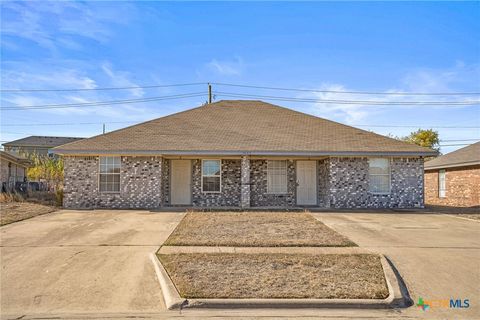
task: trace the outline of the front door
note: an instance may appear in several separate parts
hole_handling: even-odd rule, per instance
[[[317,205],[317,182],[316,165],[316,161],[297,161],[296,169],[297,181],[297,205]]]
[[[191,160],[171,160],[171,204],[176,205],[191,205]]]

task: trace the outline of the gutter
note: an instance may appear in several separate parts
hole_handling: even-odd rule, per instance
[[[450,164],[440,165],[426,166],[425,165],[424,170],[431,170],[447,168],[459,167],[472,166],[476,165],[480,165],[480,161],[474,161],[470,162],[466,162]]]
[[[53,153],[63,155],[120,155],[151,156],[174,155],[184,156],[201,155],[230,156],[303,156],[307,157],[322,156],[419,156],[434,156],[438,154],[436,151],[412,152],[404,151],[371,152],[349,151],[326,151],[310,152],[266,151],[230,151],[222,150],[214,151],[210,150],[188,151],[156,150],[158,151],[139,150],[135,151],[129,150],[74,150],[52,149]]]

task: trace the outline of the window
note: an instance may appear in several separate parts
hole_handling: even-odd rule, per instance
[[[221,192],[221,160],[202,160],[202,192]]]
[[[390,194],[390,164],[389,159],[381,158],[370,158],[369,161],[369,192],[377,194]]]
[[[446,173],[444,169],[443,170],[439,170],[438,182],[439,196],[441,198],[445,198],[446,196]]]
[[[99,183],[100,188],[100,192],[120,192],[120,175],[121,157],[100,157],[100,173],[99,177],[100,185]]]
[[[280,194],[287,193],[287,162],[284,160],[267,160],[267,193]]]

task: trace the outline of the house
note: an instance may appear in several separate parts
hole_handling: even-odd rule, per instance
[[[342,208],[420,208],[424,206],[423,182],[423,157],[436,155],[432,150],[264,102],[243,100],[225,100],[181,112],[101,135],[54,148],[53,152],[64,155],[64,206],[68,208],[152,208],[174,206],[211,207],[264,207],[285,208],[303,206]]]
[[[25,182],[27,175],[27,169],[31,164],[29,160],[21,156],[8,152],[4,151],[0,151],[0,173],[1,191],[3,192],[10,191],[14,190],[17,182]]]
[[[5,151],[18,154],[25,156],[29,158],[34,154],[45,156],[49,155],[49,149],[71,142],[76,141],[83,139],[84,138],[70,137],[42,136],[30,136],[2,144]]]
[[[441,156],[425,163],[425,183],[426,203],[433,205],[452,206],[465,207],[480,206],[480,142],[468,146],[447,154]]]

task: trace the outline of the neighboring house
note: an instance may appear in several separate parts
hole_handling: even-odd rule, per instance
[[[25,182],[27,175],[27,169],[31,164],[29,160],[21,156],[8,152],[4,151],[0,151],[0,172],[1,190],[2,192],[14,190],[17,182]]]
[[[42,136],[31,136],[6,143],[3,144],[3,146],[5,151],[14,153],[30,157],[34,154],[45,156],[49,155],[49,150],[57,146],[76,141],[83,139],[84,138],[68,137]]]
[[[425,183],[426,203],[433,205],[455,206],[464,207],[480,206],[480,142],[473,144],[455,151],[441,156],[425,163]]]
[[[311,206],[329,208],[420,208],[424,206],[423,157],[437,154],[432,150],[260,101],[239,100],[217,102],[55,148],[54,152],[65,156],[64,206],[68,208],[152,208],[174,206],[211,207],[267,207],[282,208]]]

